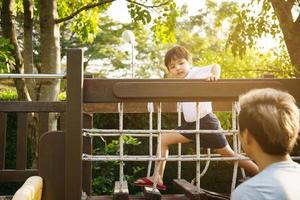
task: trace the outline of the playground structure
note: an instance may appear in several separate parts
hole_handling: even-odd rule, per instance
[[[148,176],[153,161],[162,159],[159,152],[157,156],[153,154],[152,145],[154,138],[159,145],[161,134],[172,130],[161,130],[161,111],[178,112],[178,124],[180,124],[180,104],[175,102],[186,102],[213,101],[215,111],[232,111],[232,130],[221,131],[233,137],[234,150],[239,153],[240,147],[237,137],[238,129],[236,121],[236,101],[239,95],[253,88],[272,87],[286,90],[295,97],[296,101],[300,103],[300,79],[232,79],[228,80],[222,79],[216,82],[209,82],[202,80],[181,80],[169,79],[163,80],[153,79],[83,79],[83,51],[79,49],[70,49],[67,55],[67,102],[0,102],[0,181],[4,182],[15,181],[25,181],[29,176],[38,175],[42,177],[44,183],[42,199],[61,199],[72,200],[81,199],[82,191],[86,192],[88,196],[91,196],[91,184],[92,177],[91,162],[99,162],[113,160],[120,162],[119,180],[115,184],[114,199],[129,199],[129,194],[124,176],[123,161],[148,161]],[[175,183],[190,199],[206,199],[200,188],[201,184],[200,179],[201,174],[200,167],[200,161],[207,161],[207,167],[210,161],[219,160],[235,160],[234,173],[232,179],[232,190],[235,186],[237,167],[237,160],[244,157],[226,158],[221,158],[217,155],[211,154],[200,154],[200,148],[196,147],[196,155],[181,155],[181,147],[179,143],[178,155],[170,156],[167,161],[178,161],[178,172]],[[40,132],[38,169],[27,169],[26,117],[29,112],[39,113],[39,128]],[[16,169],[5,169],[6,117],[8,112],[18,112],[18,126],[16,160]],[[116,156],[92,155],[92,137],[99,136],[119,136],[120,154]],[[149,155],[138,156],[134,155],[124,155],[123,148],[123,135],[130,135],[140,137],[149,137]],[[140,112],[149,113],[149,130],[128,130],[123,128],[123,114],[127,112]],[[119,129],[102,130],[93,128],[93,113],[112,112],[119,113]],[[196,187],[181,178],[181,164],[185,161],[197,161],[196,172]],[[60,130],[48,132],[48,113],[60,113],[59,124]],[[161,195],[155,188],[144,188],[145,199],[160,199]],[[189,132],[197,134],[197,144],[201,143],[199,135],[207,130],[199,130],[199,122],[194,130]],[[153,113],[157,114],[157,127],[153,130],[152,121]],[[35,75],[22,78],[64,78],[64,76],[44,77]],[[154,102],[154,109],[147,109],[148,102]],[[299,156],[292,158],[298,160]],[[89,197],[96,200],[97,197]]]

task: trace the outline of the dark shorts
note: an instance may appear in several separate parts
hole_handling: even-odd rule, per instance
[[[228,143],[225,136],[221,133],[200,133],[200,146],[206,148],[221,148],[225,147]],[[204,117],[200,119],[200,129],[205,130],[222,130],[219,121],[216,116],[212,113],[209,113]],[[190,122],[192,123],[185,122],[183,119],[183,122],[181,126],[176,128],[176,130],[196,130],[196,122]],[[181,133],[183,136],[193,141],[194,143],[196,140],[196,134],[192,133]]]

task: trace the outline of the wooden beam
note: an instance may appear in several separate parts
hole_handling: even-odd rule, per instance
[[[161,194],[159,190],[157,189],[153,190],[153,188],[151,187],[143,187],[144,198],[147,200],[161,200],[162,195]]]
[[[185,194],[188,199],[193,200],[206,200],[207,198],[204,192],[200,190],[199,192],[197,188],[197,187],[188,182],[184,179],[174,179],[173,182],[175,186]]]
[[[120,182],[118,181],[115,182],[113,197],[113,200],[128,200],[129,198],[129,193],[127,181],[124,181],[122,185],[122,188]]]
[[[20,101],[16,102],[10,101],[0,101],[0,111],[5,112],[65,112],[66,108],[66,102],[30,102]]]
[[[67,90],[66,125],[65,148],[65,199],[79,200],[81,199],[82,185],[82,123],[82,93],[83,71],[83,49],[70,49],[67,53]]]
[[[158,102],[160,101],[165,102],[188,101],[233,101],[238,99],[239,95],[255,88],[264,88],[268,87],[280,89],[288,91],[291,94],[298,100],[300,100],[300,79],[222,79],[215,82],[211,82],[195,79],[179,79],[181,80],[167,79],[164,80],[158,79],[85,79],[84,84],[84,103],[103,103],[126,102]]]
[[[7,169],[3,170],[0,170],[0,182],[21,182],[25,181],[28,177],[36,175],[38,175],[38,171],[35,169],[18,170],[12,169]]]

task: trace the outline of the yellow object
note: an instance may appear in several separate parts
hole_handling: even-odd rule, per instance
[[[42,190],[43,185],[43,181],[41,177],[37,176],[31,176],[33,177],[29,177],[22,186],[14,195],[12,200],[41,200]]]

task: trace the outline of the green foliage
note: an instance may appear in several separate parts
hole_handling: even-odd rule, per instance
[[[222,78],[262,78],[264,74],[272,74],[278,78],[287,78],[295,76],[294,71],[294,67],[290,63],[289,59],[287,59],[286,53],[282,52],[271,51],[267,53],[261,53],[254,49],[249,49],[247,54],[242,57],[244,58],[239,58],[234,56],[231,52],[227,51],[220,57],[220,62],[222,66]]]
[[[161,16],[154,20],[154,24],[156,24],[150,29],[153,31],[155,38],[154,36],[155,42],[156,44],[165,43],[172,43],[176,41],[176,40],[174,32],[176,28],[176,20],[179,15],[179,13],[176,7],[176,4],[172,1],[168,1],[167,7],[165,7],[163,11]]]
[[[145,25],[150,23],[152,20],[153,11],[154,12],[158,13],[158,17],[152,22],[154,22],[152,30],[153,30],[157,43],[162,42],[174,42],[175,37],[174,36],[175,25],[176,19],[179,14],[176,9],[176,5],[173,0],[171,1],[153,0],[151,5],[147,5],[148,1],[143,1],[136,2],[128,2],[127,7],[132,19],[136,23],[141,22]],[[78,15],[72,21],[63,24],[62,29],[63,32],[67,32],[71,31],[71,33],[66,33],[70,36],[77,38],[80,42],[87,43],[93,43],[97,33],[102,31],[98,25],[101,21],[100,16],[105,13],[111,4],[112,3],[107,3],[98,7],[82,12]],[[85,5],[93,3],[94,2],[90,0],[72,1],[58,0],[58,11],[60,18],[68,16],[72,13],[80,8]]]
[[[86,43],[83,45],[87,47],[85,54],[88,60],[88,61],[99,60],[99,64],[101,62],[102,67],[102,71],[100,72],[98,76],[105,77],[111,70],[113,65],[113,69],[123,69],[129,66],[124,62],[129,59],[129,55],[122,51],[118,48],[122,43],[121,35],[124,30],[132,28],[130,26],[121,24],[117,22],[113,22],[110,18],[105,15],[100,15],[100,21],[98,27],[101,31],[96,35],[93,43]],[[71,41],[66,38],[67,39],[62,41],[69,43]],[[74,43],[79,43],[79,41],[74,41]]]
[[[132,19],[137,22],[141,21],[143,24],[147,24],[151,22],[151,16],[150,11],[146,9],[141,7],[140,5],[132,3],[129,3],[128,6],[127,6]],[[145,2],[147,1],[143,2],[141,3],[147,3]]]
[[[60,94],[59,92],[58,100],[61,101],[65,101],[66,99],[66,92],[61,92]]]
[[[166,72],[163,62],[164,53],[175,43],[187,47],[192,53],[195,66],[201,66],[213,63],[219,63],[222,67],[222,78],[257,78],[266,73],[273,73],[277,77],[294,77],[295,75],[286,50],[283,45],[282,48],[273,50],[267,53],[262,53],[256,48],[254,42],[252,48],[249,47],[250,43],[245,43],[245,41],[236,41],[237,47],[246,54],[246,46],[249,52],[242,57],[238,58],[235,53],[230,52],[225,49],[229,46],[226,42],[227,36],[231,34],[231,29],[228,30],[223,28],[224,24],[228,26],[236,20],[235,16],[239,11],[237,2],[225,2],[207,1],[206,8],[199,10],[197,15],[190,17],[184,16],[187,12],[185,7],[176,10],[166,9],[170,12],[174,12],[176,17],[172,18],[172,23],[164,23],[168,26],[171,24],[175,27],[174,32],[175,39],[171,40],[156,36],[163,32],[163,25],[158,21],[162,20],[159,16],[151,21],[156,22],[151,30],[157,35],[153,38],[150,31],[146,28],[142,19],[129,25],[113,22],[103,14],[100,21],[99,28],[101,30],[95,39],[94,43],[85,45],[87,48],[86,54],[89,61],[100,58],[103,66],[98,76],[103,77],[107,75],[113,70],[121,70],[125,73],[119,73],[119,77],[123,77],[130,69],[131,52],[125,51],[118,47],[122,44],[121,35],[124,30],[128,29],[134,32],[136,39],[136,51],[134,60],[136,72],[135,74],[137,78],[163,77]],[[139,5],[134,5],[128,4],[130,9],[136,9]],[[73,41],[66,37],[66,42]],[[168,16],[162,19],[167,20]],[[157,34],[154,32],[159,29]]]
[[[119,171],[119,162],[115,161],[111,161],[107,162],[96,162],[93,166],[93,174],[94,176],[92,185],[94,194],[112,194],[114,186],[115,181],[119,180],[119,173],[115,173]],[[119,140],[112,139],[107,141],[102,138],[102,141],[95,141],[93,152],[94,155],[119,155]],[[128,149],[130,149],[134,146],[137,146],[141,143],[137,139],[129,136],[123,136],[124,144],[124,155],[128,154]],[[134,167],[130,170],[127,170],[124,176],[124,179],[131,183],[138,178],[137,173],[144,169],[141,167]],[[129,190],[134,191],[133,185],[129,185]]]
[[[269,1],[252,1],[249,3],[243,5],[239,12],[236,13],[236,16],[232,24],[232,30],[228,37],[227,46],[231,48],[233,54],[241,57],[245,55],[247,48],[253,47],[256,43],[256,38],[259,38],[263,36],[270,35],[276,38],[280,37],[280,33],[281,33],[279,25],[277,18],[275,14],[271,9],[271,5]],[[250,9],[254,7],[256,9]]]
[[[154,35],[154,40],[156,44],[162,43],[175,42],[175,37],[174,33],[176,20],[180,13],[177,10],[176,3],[172,0],[168,1],[156,0],[152,0],[152,5],[147,5],[148,1],[147,0],[143,0],[138,2],[130,2],[128,5],[128,9],[132,19],[136,22],[141,22],[145,25],[150,23],[153,19],[153,22],[151,29]],[[151,15],[154,11],[156,16],[157,15],[154,19]]]
[[[16,63],[15,62],[13,55],[12,56],[13,45],[10,44],[9,40],[6,39],[2,37],[0,39],[0,73],[9,73],[10,71],[10,66]]]
[[[133,20],[131,24],[123,24],[113,21],[107,15],[107,7],[111,4],[107,4],[105,8],[100,7],[97,16],[92,13],[88,14],[84,12],[78,16],[72,21],[67,23],[63,23],[61,27],[61,33],[62,57],[64,56],[67,48],[76,47],[87,48],[85,53],[87,60],[86,65],[89,65],[93,60],[97,60],[101,69],[95,76],[100,77],[105,77],[114,70],[119,70],[118,77],[123,77],[130,73],[131,63],[131,52],[124,50],[123,46],[124,42],[121,37],[122,32],[128,29],[133,31],[136,37],[137,45],[135,47],[138,52],[135,59],[136,77],[149,77],[158,74],[155,76],[161,76],[161,70],[163,67],[160,63],[163,55],[161,51],[157,51],[158,47],[155,45],[162,42],[175,42],[174,32],[176,19],[179,15],[175,3],[172,1],[155,0],[150,3],[147,1],[131,2],[127,2],[128,10]],[[68,2],[61,0],[59,6],[59,13],[60,17],[68,16],[74,8],[79,8],[83,1],[78,5],[73,5],[72,1]],[[154,32],[149,31],[145,25],[150,23]],[[153,43],[154,38],[157,43]]]
[[[91,43],[94,41],[95,35],[98,31],[98,22],[99,24],[98,12],[97,8],[90,10],[81,12],[80,14],[76,16],[74,20],[70,23],[70,30],[76,34],[75,36],[80,40],[78,41]]]
[[[219,120],[221,124],[221,126],[224,130],[228,130],[232,129],[232,123],[231,125],[232,116],[231,112],[217,112],[215,113]]]
[[[0,93],[0,99],[3,101],[15,101],[17,98],[17,92],[12,90],[10,90],[4,89],[6,90],[2,90]]]
[[[253,44],[252,48],[248,47],[248,52],[243,46],[242,41],[237,41],[238,48],[243,48],[246,54],[242,57],[238,57],[226,48],[226,36],[231,32],[230,28],[229,30],[222,28],[223,24],[227,24],[235,20],[235,15],[238,10],[237,4],[225,2],[217,4],[211,1],[208,1],[207,9],[203,9],[198,11],[197,15],[191,17],[176,24],[179,31],[175,32],[177,40],[177,44],[185,46],[191,53],[193,57],[193,66],[201,66],[208,65],[212,63],[219,63],[222,68],[222,78],[260,78],[265,74],[272,74],[279,78],[295,77],[294,67],[292,66],[286,49],[283,42],[281,48],[272,49],[267,52],[262,52]],[[167,45],[165,49],[170,48]]]
[[[106,4],[81,12],[72,20],[67,22],[62,25],[62,32],[68,32],[64,34],[66,34],[77,39],[82,43],[90,43],[94,42],[95,36],[99,32],[98,25],[100,21],[99,14],[105,12],[109,7],[112,3],[106,3]],[[95,3],[95,1],[89,0],[72,1],[58,0],[58,13],[60,18],[62,18],[70,15],[79,9],[86,5]]]

